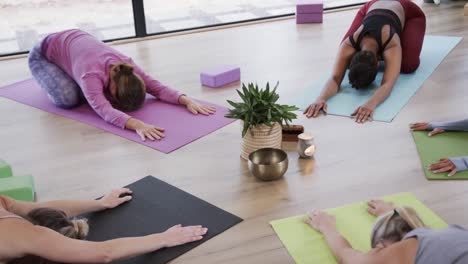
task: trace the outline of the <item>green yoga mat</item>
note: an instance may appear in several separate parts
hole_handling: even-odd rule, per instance
[[[430,180],[445,180],[468,179],[468,171],[457,172],[454,176],[447,177],[448,172],[446,173],[435,174],[427,169],[429,165],[438,161],[442,158],[456,157],[463,156],[468,156],[468,132],[445,132],[431,137],[427,136],[429,131],[417,131],[412,133],[419,154],[426,178]]]
[[[312,228],[303,222],[305,215],[302,215],[294,217],[271,221],[270,223],[276,233],[290,254],[298,264],[319,264],[337,263],[323,236]],[[367,212],[367,201],[361,202],[336,208],[325,210],[336,216],[337,227],[340,232],[350,243],[356,249],[365,252],[371,250],[370,241],[371,231],[376,218]],[[446,228],[447,224],[433,212],[416,198],[412,193],[403,193],[381,198],[401,206],[409,206],[415,209],[426,225],[434,229],[439,229]]]
[[[398,113],[423,84],[427,79],[444,59],[456,46],[462,39],[461,37],[435,36],[426,35],[425,38],[420,58],[421,60],[419,68],[413,74],[401,74],[398,79],[389,97],[375,109],[374,120],[378,121],[391,122]],[[378,74],[373,84],[367,89],[362,89],[356,90],[349,85],[348,76],[345,76],[339,92],[334,96],[328,100],[328,113],[333,115],[346,116],[350,116],[356,108],[367,102],[375,92],[382,80],[383,76],[382,70]],[[292,104],[296,105],[303,110],[307,108],[319,95],[329,76],[325,76],[320,80],[300,93],[298,97],[293,99]]]

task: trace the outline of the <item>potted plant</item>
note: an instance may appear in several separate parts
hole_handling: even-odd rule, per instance
[[[248,85],[242,84],[242,91],[236,90],[243,102],[235,102],[228,100],[226,101],[233,107],[225,117],[239,119],[242,121],[242,138],[243,136],[241,157],[247,160],[249,154],[254,151],[261,148],[281,148],[282,134],[282,125],[293,121],[297,116],[293,111],[300,109],[295,106],[283,105],[277,103],[279,96],[276,92],[279,83],[278,82],[272,91],[268,82],[265,89],[259,89],[258,84],[248,83]]]

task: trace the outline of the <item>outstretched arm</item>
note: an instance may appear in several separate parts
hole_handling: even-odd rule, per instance
[[[428,170],[432,171],[434,173],[443,173],[448,172],[447,176],[450,177],[456,174],[457,172],[462,171],[468,170],[468,156],[464,156],[466,157],[459,157],[441,158],[438,162],[431,164],[428,168]]]
[[[341,84],[352,57],[356,52],[356,50],[348,44],[348,41],[346,41],[341,44],[335,63],[331,77],[327,81],[318,98],[316,98],[315,102],[308,107],[304,112],[304,113],[308,118],[313,117],[317,117],[320,111],[320,110],[327,111],[326,107],[326,101],[337,93]]]
[[[38,226],[34,226],[26,221],[18,220],[12,220],[7,223],[10,231],[7,230],[1,233],[11,233],[9,237],[15,239],[9,239],[10,251],[14,256],[29,255],[39,256],[46,259],[58,262],[71,263],[106,263],[147,253],[157,250],[164,247],[170,247],[196,241],[202,239],[208,230],[200,226],[181,227],[180,225],[171,228],[164,232],[140,237],[119,238],[102,242],[94,242],[72,239],[66,237],[50,229]]]
[[[8,211],[22,217],[26,217],[32,210],[39,208],[51,208],[64,211],[68,217],[73,217],[92,212],[99,211],[116,207],[123,203],[131,200],[131,196],[132,191],[126,188],[114,190],[111,193],[98,200],[59,200],[43,202],[28,202],[18,201],[5,196],[0,196],[0,198]],[[126,195],[128,196],[120,197],[122,195]]]
[[[401,46],[395,46],[388,49],[384,52],[385,70],[381,84],[380,89],[379,87],[369,101],[369,103],[376,106],[383,102],[390,94],[400,74],[402,54]]]
[[[429,135],[427,136],[434,136],[434,135],[442,133],[446,131],[468,131],[468,119],[463,119],[463,120],[448,122],[430,122],[432,123],[424,122],[419,122],[410,124],[410,126],[411,130],[416,131],[433,130],[427,134]]]
[[[158,98],[163,101],[174,104],[179,104],[179,97],[183,95],[182,93],[163,84],[149,75],[144,72],[139,66],[134,63],[132,59],[130,59],[130,64],[134,65],[134,72],[141,77],[145,84],[147,93],[148,93]]]
[[[394,46],[389,48],[384,52],[385,70],[383,78],[380,86],[375,92],[373,96],[363,105],[357,108],[351,115],[354,116],[357,123],[363,123],[369,120],[372,120],[375,108],[385,100],[390,94],[400,74],[402,54],[401,46]]]
[[[130,62],[134,67],[135,73],[141,77],[145,83],[146,87],[148,93],[160,99],[160,100],[174,104],[180,104],[185,106],[191,113],[195,114],[210,115],[215,113],[216,109],[215,107],[200,104],[192,100],[184,94],[163,84],[146,73],[137,65],[130,58]]]
[[[351,264],[359,263],[362,264],[385,263],[409,263],[415,260],[407,253],[410,249],[405,242],[399,242],[382,249],[374,249],[367,253],[364,253],[358,250],[352,248],[350,244],[339,232],[336,227],[336,222],[335,217],[324,212],[320,211],[313,211],[305,221],[308,224],[313,228],[322,233],[338,263]]]
[[[331,77],[328,80],[326,84],[319,97],[320,99],[327,100],[331,97],[337,93],[345,75],[347,69],[350,63],[351,59],[356,52],[356,50],[349,44],[347,40],[341,44]]]
[[[428,128],[426,129],[433,129],[437,128],[442,129],[448,131],[468,131],[468,119],[463,119],[463,120],[448,122],[432,122],[428,124]]]

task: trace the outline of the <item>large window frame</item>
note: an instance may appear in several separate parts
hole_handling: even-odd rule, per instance
[[[131,40],[131,39],[170,34],[189,31],[211,28],[226,26],[235,24],[248,23],[252,22],[278,18],[285,17],[295,16],[295,13],[292,13],[277,15],[263,17],[238,21],[224,23],[220,23],[209,25],[174,30],[161,32],[152,33],[148,33],[147,31],[145,15],[144,0],[132,0],[133,17],[134,21],[135,32],[135,36],[132,36],[119,38],[103,40],[105,42],[111,42],[125,40]],[[340,6],[326,8],[323,10],[333,10],[358,6],[365,4],[367,1],[357,3]],[[28,51],[21,51],[12,53],[0,54],[0,58],[21,55],[30,53]]]

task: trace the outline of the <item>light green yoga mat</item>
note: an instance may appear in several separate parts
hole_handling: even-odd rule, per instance
[[[325,240],[321,234],[303,222],[305,215],[271,221],[270,223],[280,239],[290,254],[298,264],[326,264],[337,263]],[[326,210],[327,212],[336,216],[337,227],[340,232],[351,244],[356,249],[365,252],[370,251],[370,237],[372,228],[376,218],[367,212],[367,201],[362,202]],[[385,200],[393,202],[397,205],[404,206],[409,206],[415,209],[426,225],[434,229],[439,229],[446,228],[447,224],[421,202],[411,193],[402,193],[382,198]]]
[[[425,174],[427,179],[432,180],[443,180],[468,179],[468,171],[457,172],[454,176],[447,177],[448,172],[444,173],[434,174],[426,168],[431,164],[437,162],[442,158],[456,157],[463,156],[468,156],[468,132],[446,132],[429,137],[427,135],[429,131],[418,131],[416,132],[412,132]]]
[[[461,37],[435,36],[426,35],[425,37],[420,60],[421,60],[419,68],[413,74],[401,74],[398,79],[389,97],[375,109],[374,120],[378,121],[391,122],[398,113],[423,84],[428,77],[435,71],[438,66],[444,59],[456,46],[462,39]],[[339,92],[334,96],[328,100],[328,113],[333,115],[346,116],[350,116],[356,108],[367,102],[372,96],[381,83],[383,76],[383,72],[379,72],[373,84],[367,89],[361,89],[357,90],[351,87],[346,74]],[[290,103],[295,105],[304,110],[318,97],[330,74],[327,74],[326,78],[319,79],[315,83],[304,90]]]

